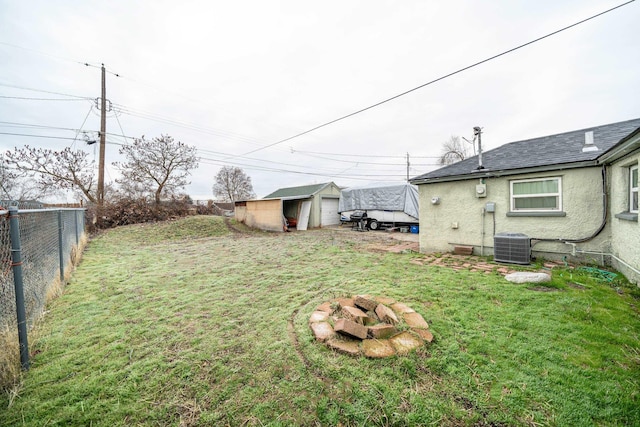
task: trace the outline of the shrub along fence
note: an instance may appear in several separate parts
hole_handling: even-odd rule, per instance
[[[16,330],[20,340],[21,365],[23,369],[28,369],[28,349],[26,332],[43,312],[48,297],[56,293],[65,281],[65,275],[70,272],[86,239],[85,232],[85,209],[32,209],[20,210],[13,206],[7,210],[0,208],[0,262],[2,267],[0,273],[0,330]]]

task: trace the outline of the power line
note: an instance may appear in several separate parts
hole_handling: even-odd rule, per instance
[[[57,98],[40,98],[26,97],[8,96],[0,95],[0,98],[7,99],[23,100],[44,101],[85,101],[85,99],[79,99]]]
[[[21,136],[26,137],[47,138],[50,139],[75,140],[75,138],[67,137],[48,136],[46,135],[25,134],[13,133],[4,132],[0,132],[0,135]]]
[[[174,119],[170,117],[155,114],[147,111],[131,108],[122,104],[112,103],[121,132],[122,127],[119,121],[118,113],[125,114],[161,123],[173,125],[207,134],[258,145],[262,142],[258,139],[227,131],[218,129],[205,127]],[[322,153],[309,151],[295,150],[291,149],[293,153],[327,155],[337,156],[383,158],[404,158],[404,156],[393,156],[361,154],[357,155],[334,153]],[[62,101],[67,100],[73,101],[80,100],[87,100],[94,102],[95,98],[84,97],[80,97],[76,95],[62,94],[63,95],[78,98],[76,99],[58,99]],[[49,93],[57,93],[44,90],[11,85],[4,84],[0,84],[6,86],[27,90]],[[137,137],[125,136],[123,131],[121,135],[107,132],[107,135],[119,136],[128,139],[135,139]],[[40,100],[54,100],[51,98],[38,98],[16,97],[14,98]],[[235,156],[229,153],[217,153],[228,158],[240,157],[244,156]],[[324,158],[326,160],[345,162],[344,160]],[[70,130],[77,131],[77,129],[67,129]],[[421,158],[421,156],[413,156],[417,158]],[[360,160],[359,163],[365,163]]]
[[[70,146],[74,146],[78,136],[82,130],[90,114],[93,107],[94,106],[90,105],[89,110],[82,123],[80,129],[78,129],[74,138],[74,140],[72,144],[70,144]]]
[[[278,165],[297,167],[301,167],[301,164],[293,164],[264,159],[256,158],[243,157],[242,159],[246,161],[266,162],[271,164]],[[217,161],[224,162],[229,155],[228,153],[223,153],[210,150],[203,149],[197,148],[199,153],[219,155],[223,157]],[[316,168],[321,169],[327,170],[334,169],[336,168]]]
[[[352,174],[330,173],[318,173],[306,171],[300,171],[263,167],[251,165],[247,165],[239,162],[234,162],[230,164],[242,166],[244,169],[251,170],[264,171],[278,173],[285,173],[303,175],[329,177],[335,177],[347,179],[370,180],[373,178],[378,178],[382,177],[387,178],[393,178],[405,180],[403,174],[381,174],[377,172],[373,172],[370,174]],[[220,160],[201,158],[204,163],[218,165],[229,165],[229,162]]]
[[[83,64],[83,62],[78,61],[68,58],[60,56],[54,55],[34,49],[24,47],[9,43],[5,42],[0,42],[0,44],[23,50],[32,52],[45,56],[74,63],[79,64]]]
[[[128,138],[124,135],[124,131],[121,124],[119,120],[118,114],[115,115],[116,119],[116,120],[121,131],[121,135],[116,135],[123,138],[126,143],[126,140]]]
[[[418,90],[425,87],[495,59],[508,54],[569,29],[603,15],[631,3],[636,0],[631,0],[624,3],[599,13],[550,33],[487,58],[442,76],[415,87],[371,105],[335,119],[319,125],[305,131],[245,153],[240,156],[244,156],[272,147],[299,137],[335,123],[341,121],[379,106]]]
[[[52,129],[61,130],[76,131],[79,129],[50,126],[46,125],[30,124],[16,122],[12,122],[0,121],[0,125],[6,125],[6,127],[16,127],[33,128]]]
[[[232,133],[225,131],[201,126],[181,121],[165,116],[157,115],[153,113],[132,109],[121,104],[114,103],[114,108],[121,113],[145,119],[167,124],[173,125],[200,132],[226,138],[238,140],[249,143],[256,144],[257,139]],[[360,158],[364,157],[379,158],[400,158],[404,160],[405,156],[395,156],[356,154],[322,153],[309,151],[295,150],[291,149],[291,153],[298,153],[321,159],[340,162],[354,163],[351,161],[314,156],[312,154],[356,157]],[[232,158],[247,158],[243,155],[238,156],[227,153],[215,152],[215,154],[226,156],[227,159]],[[436,159],[440,157],[436,156],[414,156],[414,158],[431,158]],[[368,163],[370,164],[395,165],[388,163]],[[357,162],[364,164],[368,162],[358,161]]]
[[[299,175],[358,180],[368,181],[372,179],[377,179],[382,178],[391,180],[395,179],[399,181],[404,179],[404,175],[397,173],[392,173],[386,174],[379,170],[375,170],[370,173],[343,173],[352,168],[336,172],[320,172],[302,171],[296,170],[253,165],[254,164],[239,162],[232,162],[230,163],[242,167],[247,170],[262,171],[274,173],[293,174]],[[22,134],[14,133],[0,132],[0,135],[6,135],[67,140],[75,141],[78,138],[52,136],[48,135]],[[229,161],[204,157],[200,157],[200,161],[206,164],[219,165],[229,165]],[[106,143],[110,145],[124,146],[128,145],[115,141],[107,140]],[[246,159],[249,160],[258,160],[276,164],[282,164],[286,166],[297,166],[288,164],[259,159]],[[357,163],[352,167],[358,167]]]
[[[313,167],[317,172],[301,171],[282,168],[273,168],[265,166],[259,166],[248,162],[263,162],[275,165],[294,167],[310,167],[264,159],[244,157],[245,162],[229,162],[225,157],[228,153],[198,148],[198,153],[201,153],[200,159],[206,162],[218,165],[234,164],[248,169],[272,172],[306,174],[314,176],[341,177],[360,177],[358,178],[379,176],[390,177],[399,177],[402,175],[396,174],[383,174],[384,170],[377,169],[368,174],[345,174],[334,171],[338,168],[324,167]],[[63,130],[74,131],[76,134],[73,138],[48,135],[40,135],[24,133],[18,133],[0,132],[1,135],[67,140],[72,141],[72,146],[77,141],[77,137],[82,130],[84,122],[80,129],[64,128],[36,125],[27,125],[39,128],[49,128]],[[403,166],[403,164],[389,163],[359,162],[349,161],[341,161],[352,165],[346,170],[363,165],[390,166]],[[107,139],[106,143],[110,145],[127,146],[128,144]],[[137,139],[133,137],[125,136],[123,131],[122,135],[119,134],[107,133],[107,135],[116,136],[120,138]],[[416,163],[412,166],[438,166],[435,164],[431,164],[427,163],[421,164]],[[214,158],[206,157],[206,154],[218,155],[222,157],[218,159]],[[0,122],[0,123],[16,123],[14,122]],[[344,171],[344,168],[339,168],[340,171]],[[87,132],[99,132],[91,130]],[[389,172],[393,172],[392,168]]]
[[[313,151],[297,150],[291,148],[291,153],[311,154],[333,156],[354,157],[363,158],[361,157],[378,158],[396,158],[405,159],[407,155],[383,155],[359,154],[351,154],[333,153],[317,152]],[[440,156],[412,156],[412,158],[429,158],[438,159]]]
[[[168,124],[203,133],[218,136],[224,138],[245,142],[254,145],[259,145],[265,142],[254,138],[231,132],[219,129],[205,127],[178,120],[170,117],[158,115],[153,113],[142,110],[136,110],[121,104],[113,103],[115,109],[121,113],[161,123]]]
[[[42,129],[63,130],[75,132],[81,132],[82,129],[69,128],[50,126],[46,125],[30,124],[15,122],[10,122],[0,121],[0,126],[7,127],[12,127],[32,129]],[[135,137],[122,135],[114,133],[106,132],[106,135],[116,136],[127,139],[138,139]],[[98,133],[98,130],[88,130],[85,132],[93,132]],[[29,136],[31,135],[25,134],[18,134],[21,136]],[[84,127],[84,121],[83,124]]]
[[[406,162],[402,163],[389,163],[371,162],[348,160],[336,159],[328,157],[317,155],[308,154],[304,154],[304,152],[298,152],[309,157],[332,161],[336,162],[349,163],[363,164],[368,165],[394,166],[402,166],[406,165]],[[357,155],[349,155],[345,154],[344,156],[349,156],[360,157]],[[391,158],[396,158],[396,156],[388,156]],[[406,159],[406,156],[402,157]],[[379,157],[384,157],[383,155]],[[438,158],[437,156],[433,158]],[[423,157],[426,158],[428,157]]]
[[[0,83],[0,86],[13,88],[17,89],[26,90],[37,92],[59,95],[80,99],[93,101],[94,98],[90,97],[86,97],[75,95],[58,92],[38,89],[21,86],[8,84],[4,83]]]
[[[123,113],[163,123],[171,124],[182,127],[232,139],[239,140],[255,145],[259,145],[265,142],[254,138],[227,131],[209,129],[195,125],[191,125],[185,122],[179,122],[172,119],[165,119],[165,121],[157,116],[153,117],[153,113],[133,111],[122,111]],[[185,99],[190,102],[208,105],[200,100],[191,98],[177,92],[169,91],[166,86],[161,88],[149,84],[143,81],[139,80],[105,69],[106,72],[115,76],[158,91],[162,93],[168,93]],[[101,65],[89,62],[76,60],[51,54],[34,49],[0,41],[0,44],[27,51],[33,52],[41,55],[82,65],[89,67],[100,69]],[[39,91],[36,89],[32,89],[9,85],[1,85],[21,89]],[[125,105],[119,107],[126,109]],[[89,100],[94,98],[85,98]],[[148,114],[151,116],[144,116]]]

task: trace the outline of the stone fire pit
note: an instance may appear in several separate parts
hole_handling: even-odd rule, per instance
[[[308,321],[317,341],[323,342],[329,347],[337,351],[354,356],[362,355],[372,358],[380,358],[407,354],[411,351],[433,341],[433,336],[427,323],[421,315],[406,305],[386,297],[375,297],[368,295],[357,295],[350,298],[338,298],[325,302],[316,308]]]

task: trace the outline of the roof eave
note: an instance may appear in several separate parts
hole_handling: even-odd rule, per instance
[[[421,179],[417,178],[411,179],[410,182],[415,185],[460,181],[487,178],[497,178],[505,176],[510,176],[534,173],[549,172],[588,167],[599,166],[595,160],[576,162],[561,164],[549,165],[527,168],[494,170],[488,169],[475,171],[467,174],[430,178],[425,178]]]
[[[307,195],[302,195],[286,196],[282,196],[278,197],[278,196],[274,197],[259,199],[258,200],[270,201],[277,200],[281,200],[285,201],[290,200],[307,199],[313,197],[313,194],[309,194]]]
[[[609,150],[600,156],[596,161],[600,164],[609,164],[639,149],[640,149],[640,128],[638,128]]]

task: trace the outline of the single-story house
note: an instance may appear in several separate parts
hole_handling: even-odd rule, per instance
[[[481,154],[482,161],[476,156],[413,178],[409,181],[418,186],[420,195],[420,248],[422,252],[448,252],[456,246],[469,247],[478,255],[493,255],[495,260],[526,264],[530,256],[610,265],[636,283],[640,283],[640,226],[638,222],[638,166],[640,162],[640,118],[559,134],[509,143]]]
[[[235,211],[235,216],[237,220],[245,223],[250,226],[270,231],[286,231],[292,228],[303,230],[340,224],[338,205],[340,194],[340,188],[333,182],[317,184],[294,187],[280,188],[261,199],[236,202]]]

